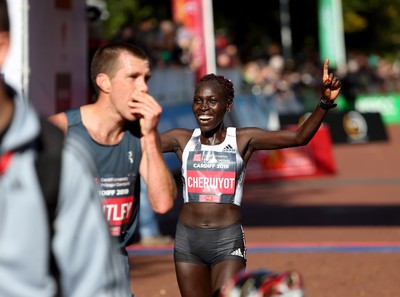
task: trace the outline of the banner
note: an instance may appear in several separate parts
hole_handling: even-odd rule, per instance
[[[194,65],[197,65],[197,79],[206,74],[211,72],[215,73],[216,71],[215,55],[214,32],[212,6],[212,0],[172,0],[172,8],[173,20],[177,23],[183,25],[186,30],[190,33],[193,39],[193,47],[192,60]]]
[[[363,113],[353,110],[345,112],[331,111],[325,116],[323,123],[329,126],[333,143],[347,143],[352,144],[367,143],[373,141],[388,141],[388,135],[380,113],[375,112],[367,113]],[[279,115],[280,124],[284,126],[288,125],[297,124],[305,119],[309,114],[300,114],[296,115]]]
[[[361,95],[357,97],[355,104],[355,108],[359,111],[364,113],[371,112],[378,112],[382,115],[384,122],[389,124],[400,123],[400,94],[371,94],[367,95]]]
[[[256,182],[268,180],[274,180],[331,174],[335,174],[337,170],[334,158],[331,136],[328,125],[322,125],[308,145],[299,147],[288,148],[276,150],[272,150],[258,151],[254,152],[247,165],[246,174],[246,181],[252,182]],[[285,129],[293,129],[297,127],[296,125],[285,127]]]

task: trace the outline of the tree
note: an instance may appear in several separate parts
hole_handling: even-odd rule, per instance
[[[398,20],[400,16],[400,0],[342,0],[345,39],[347,51],[358,50],[368,53],[376,53],[386,58],[393,59],[398,55],[400,46],[400,24]],[[234,43],[238,45],[243,59],[244,58],[261,53],[269,43],[280,42],[279,0],[267,1],[247,0],[245,5],[236,5],[230,0],[213,0],[214,14],[214,29],[227,28],[232,34]],[[143,18],[151,16],[158,19],[167,18],[172,18],[171,7],[171,1],[159,0],[107,0],[110,17],[105,23],[106,33],[108,38],[114,35],[123,24],[130,23],[135,24]],[[299,1],[293,0],[289,3],[291,15],[293,46],[293,52],[300,52],[318,44],[318,33],[317,10],[318,0],[307,0]]]
[[[109,16],[104,22],[105,32],[107,39],[111,39],[119,30],[123,25],[129,24],[134,26],[138,24],[141,20],[154,14],[154,10],[152,6],[143,4],[138,0],[106,0],[107,6],[108,6]]]
[[[391,60],[395,59],[399,52],[400,40],[400,24],[398,20],[400,16],[400,0],[347,0],[343,2],[344,27],[346,44],[347,49],[358,50],[364,52],[376,53]]]

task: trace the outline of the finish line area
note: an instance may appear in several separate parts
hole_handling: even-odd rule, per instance
[[[309,242],[295,242],[261,243],[252,242],[254,243],[247,243],[247,253],[321,253],[325,252],[344,253],[400,253],[400,242],[325,242],[321,243]],[[146,247],[136,244],[127,247],[128,255],[156,255],[173,254],[173,244],[165,245],[161,247],[155,246],[150,246]]]

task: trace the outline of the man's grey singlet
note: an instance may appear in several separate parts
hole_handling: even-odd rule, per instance
[[[81,117],[80,108],[67,110],[66,114],[68,119],[68,133],[76,134],[81,137],[90,149],[96,163],[99,175],[95,180],[98,187],[99,194],[102,199],[103,205],[104,213],[108,222],[111,236],[118,237],[120,243],[120,247],[123,248],[130,244],[137,225],[138,216],[140,188],[139,167],[142,153],[141,151],[140,138],[133,133],[140,134],[140,126],[133,127],[136,123],[132,123],[132,128],[126,131],[124,136],[120,143],[116,145],[102,145],[93,140],[84,126]]]

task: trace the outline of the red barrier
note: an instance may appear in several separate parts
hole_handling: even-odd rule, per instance
[[[262,151],[256,151],[248,163],[246,173],[246,181],[255,181],[284,179],[291,178],[296,178],[304,176],[312,176],[336,173],[336,165],[334,159],[332,145],[332,141],[328,125],[323,124],[319,129],[314,137],[308,145],[300,147],[282,149],[278,150]],[[293,129],[298,127],[292,125],[287,127],[287,129]]]

